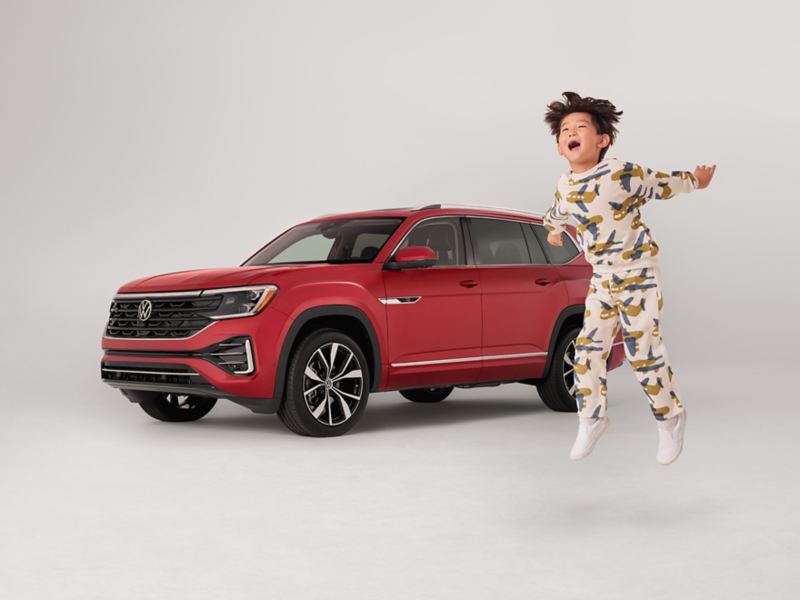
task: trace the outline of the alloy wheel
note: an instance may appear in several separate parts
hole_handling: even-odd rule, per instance
[[[330,342],[318,347],[311,355],[305,367],[302,386],[305,403],[310,413],[319,423],[329,426],[336,426],[348,421],[356,411],[362,396],[363,384],[362,368],[354,352],[341,342]]]
[[[568,345],[565,351],[563,365],[563,369],[562,369],[565,388],[570,396],[575,397],[577,386],[575,375],[575,356],[576,346],[574,338]]]
[[[166,393],[164,397],[167,404],[177,409],[184,410],[190,410],[195,408],[196,404],[194,401],[192,396],[183,394]]]

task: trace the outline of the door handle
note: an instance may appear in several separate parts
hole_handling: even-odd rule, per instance
[[[547,278],[537,278],[535,281],[536,284],[542,286],[546,286],[552,284],[551,280]]]
[[[478,281],[474,280],[464,280],[460,282],[461,286],[470,288],[474,287],[478,285]]]

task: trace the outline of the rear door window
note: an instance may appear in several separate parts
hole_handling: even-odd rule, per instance
[[[532,264],[531,258],[522,228],[523,224],[517,221],[494,218],[469,217],[467,220],[476,254],[476,263],[480,265],[528,265]]]
[[[566,233],[562,235],[563,243],[561,247],[550,244],[547,240],[548,232],[544,226],[539,224],[529,224],[544,251],[549,261],[554,264],[563,264],[569,262],[577,256],[580,251],[574,243],[571,237]]]

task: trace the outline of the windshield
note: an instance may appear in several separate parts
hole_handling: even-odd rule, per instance
[[[369,263],[404,219],[399,218],[372,218],[342,219],[301,224],[290,229],[263,248],[241,266],[256,266],[292,263]]]

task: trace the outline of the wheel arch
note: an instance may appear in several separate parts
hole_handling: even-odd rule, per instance
[[[308,332],[325,327],[334,327],[353,337],[360,346],[366,356],[370,373],[370,392],[377,392],[381,378],[381,352],[378,338],[374,328],[366,314],[358,308],[350,305],[323,305],[309,308],[299,314],[290,327],[283,341],[276,369],[273,397],[282,399],[285,391],[287,370],[289,362],[300,341]]]
[[[542,379],[546,377],[550,371],[556,346],[563,332],[572,327],[576,326],[580,327],[583,323],[583,317],[585,310],[585,305],[581,304],[567,306],[560,314],[553,328],[552,334],[549,341],[547,358],[542,377]]]

